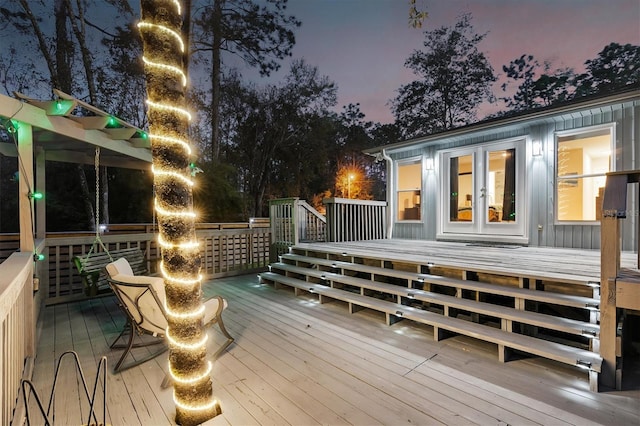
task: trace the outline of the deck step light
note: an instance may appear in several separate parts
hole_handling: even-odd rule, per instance
[[[395,312],[395,315],[399,317],[403,317],[403,312],[398,310],[398,311]]]
[[[310,287],[308,291],[311,293],[314,293],[314,287]]]
[[[33,261],[35,262],[39,261],[43,261],[45,259],[45,255],[41,253],[34,253],[33,257]]]
[[[432,262],[428,262],[427,265],[428,268],[431,268],[435,266],[436,265]]]
[[[348,255],[347,252],[342,252],[342,256],[347,256]]]
[[[590,281],[586,283],[589,287],[598,288],[600,287],[600,282]]]
[[[582,335],[585,336],[590,336],[595,337],[597,336],[597,332],[594,330],[583,329],[581,332]]]
[[[414,299],[415,295],[415,293],[409,292],[407,295],[408,298],[410,299]]]
[[[592,310],[598,310],[599,306],[597,303],[586,303],[585,306],[587,309]]]
[[[38,200],[43,199],[43,193],[41,192],[37,192],[30,192],[28,193],[28,197],[29,199]]]

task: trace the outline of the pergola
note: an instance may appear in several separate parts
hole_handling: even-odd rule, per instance
[[[0,154],[6,156],[19,157],[21,174],[19,181],[19,201],[20,251],[26,252],[35,250],[35,239],[44,239],[46,231],[45,203],[34,203],[33,196],[37,189],[44,189],[46,184],[45,161],[68,162],[78,164],[94,164],[96,147],[100,148],[100,164],[104,166],[138,169],[149,169],[151,161],[150,141],[144,131],[110,114],[58,90],[54,90],[55,100],[38,100],[29,98],[19,93],[15,93],[16,98],[0,95],[0,125],[17,133],[17,145],[12,141],[0,143]],[[33,210],[34,221],[30,218]]]

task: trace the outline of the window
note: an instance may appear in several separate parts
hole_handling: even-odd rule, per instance
[[[415,162],[400,164],[398,165],[397,204],[398,205],[397,218],[400,221],[415,220],[421,220],[421,197],[422,175],[422,165],[421,161],[413,161]]]
[[[606,178],[605,174],[611,170],[611,158],[613,135],[613,126],[609,126],[605,128],[601,127],[579,132],[568,133],[564,132],[557,134],[557,221],[594,221],[599,220],[603,193]]]

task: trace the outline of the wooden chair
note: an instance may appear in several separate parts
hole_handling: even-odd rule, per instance
[[[122,371],[147,361],[159,355],[168,349],[165,343],[165,336],[167,325],[167,319],[165,309],[165,296],[164,281],[161,277],[143,276],[135,276],[126,258],[120,258],[106,266],[109,284],[117,297],[120,305],[127,317],[127,323],[123,330],[110,347],[114,348],[126,348],[114,368],[114,372]],[[214,360],[235,340],[227,331],[222,320],[222,312],[227,306],[227,301],[218,296],[204,302],[205,306],[204,322],[206,326],[217,324],[227,340],[213,355]],[[123,362],[133,347],[149,346],[156,344],[163,344],[163,348],[142,359],[123,366]],[[157,338],[153,340],[134,344],[136,334],[140,336],[147,334]],[[124,344],[118,343],[128,333],[128,341]]]

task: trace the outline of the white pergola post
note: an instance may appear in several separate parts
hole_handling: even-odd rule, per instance
[[[46,187],[45,161],[46,153],[43,147],[36,147],[35,154],[36,152],[35,161],[35,190],[40,192],[46,195],[45,189]],[[39,202],[35,203],[35,222],[36,230],[35,235],[37,240],[44,240],[46,237],[46,199],[44,199]]]
[[[34,158],[32,125],[21,122],[16,122],[18,140],[19,174],[19,186],[18,190],[19,202],[20,251],[27,252],[33,252],[35,248],[34,241],[34,232],[32,216],[33,206],[33,199],[29,197],[33,190],[30,186],[34,183]]]

